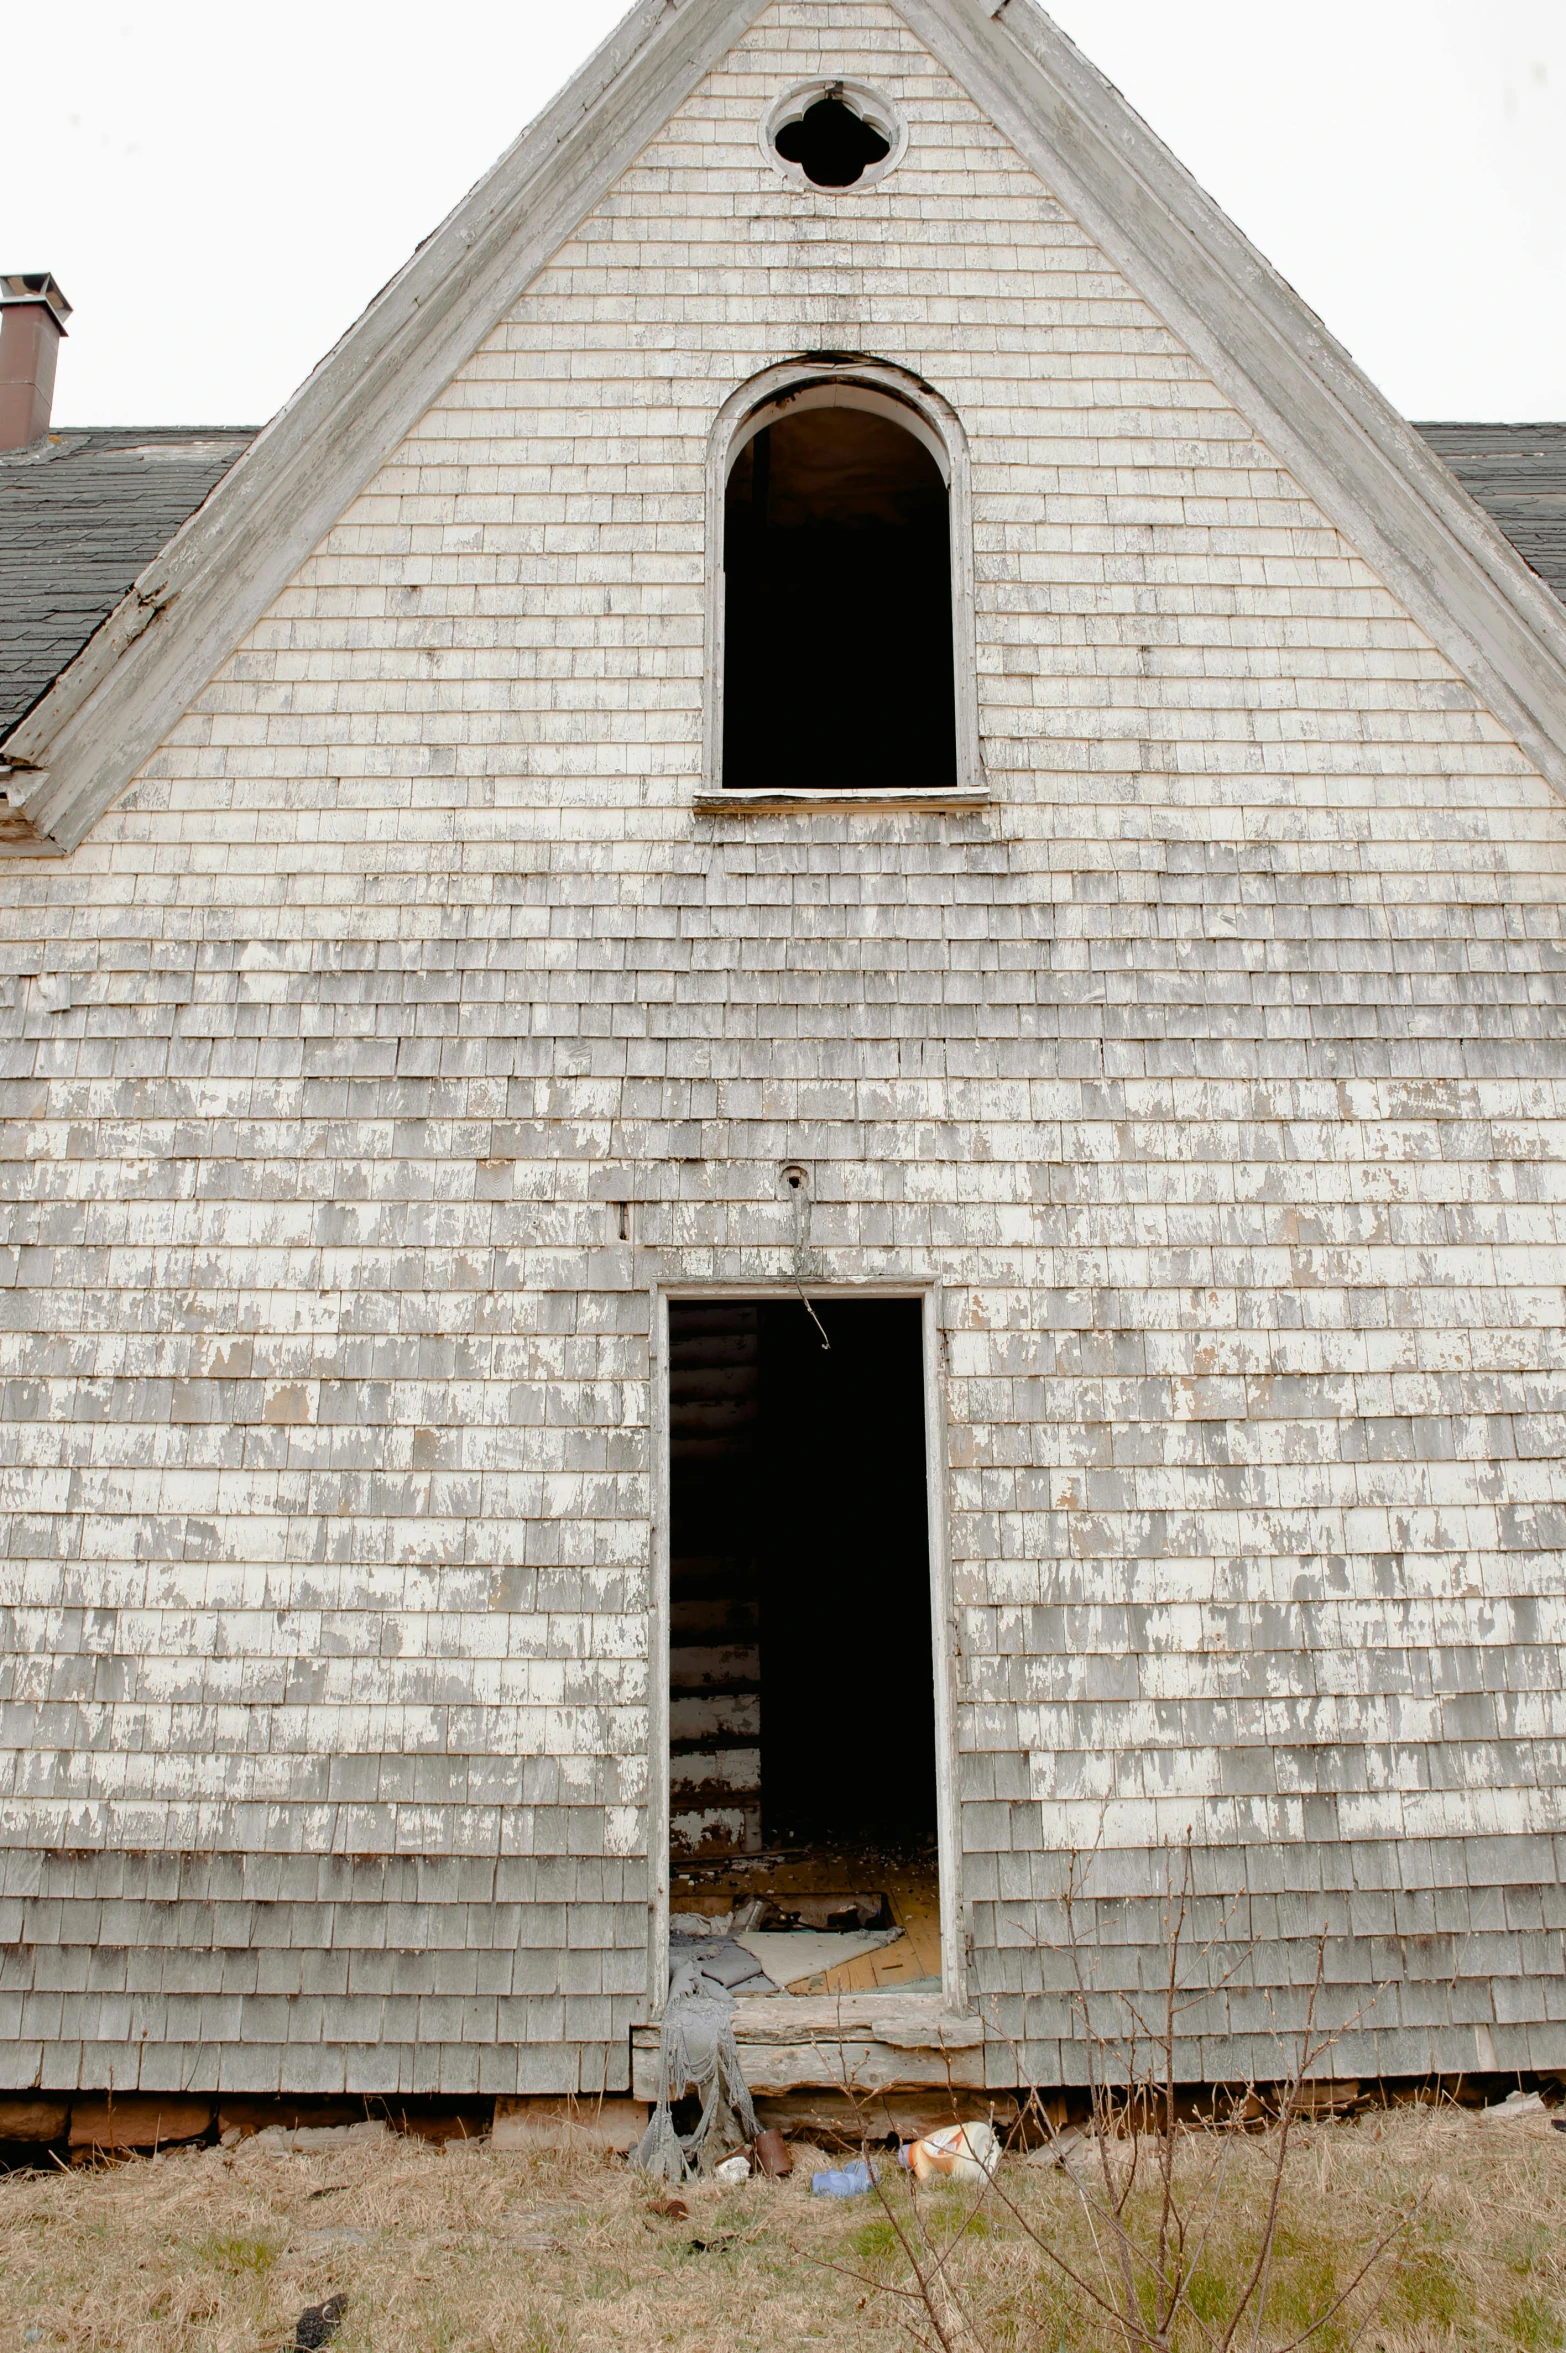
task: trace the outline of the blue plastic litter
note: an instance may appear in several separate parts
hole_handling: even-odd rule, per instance
[[[819,2196],[849,2198],[865,2194],[872,2188],[876,2177],[865,2159],[860,2158],[843,2167],[814,2173],[812,2177],[812,2193]]]

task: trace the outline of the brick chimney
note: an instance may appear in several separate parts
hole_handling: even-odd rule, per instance
[[[49,272],[0,275],[0,452],[23,448],[44,437],[49,428],[58,349],[72,307]]]

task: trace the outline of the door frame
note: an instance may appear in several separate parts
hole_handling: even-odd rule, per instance
[[[804,1288],[813,1301],[915,1298],[921,1303],[921,1345],[931,1617],[942,1981],[941,1994],[898,1997],[900,2001],[924,2001],[944,2015],[967,2015],[968,1999],[956,1737],[956,1664],[958,1649],[949,1531],[950,1470],[942,1288],[934,1276],[903,1280],[810,1282]],[[669,1729],[670,1579],[670,1491],[669,1309],[672,1302],[691,1300],[798,1301],[799,1286],[776,1278],[751,1282],[663,1281],[650,1290],[651,1582],[649,1616],[648,1901],[648,2001],[656,2015],[667,1997],[670,1896],[669,1829],[671,1811]],[[845,2017],[870,2004],[885,2007],[888,1995],[841,1997]]]

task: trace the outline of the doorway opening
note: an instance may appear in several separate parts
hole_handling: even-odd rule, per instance
[[[724,788],[762,791],[951,790],[958,781],[950,497],[947,479],[926,437],[896,419],[894,402],[824,404],[809,389],[746,439],[729,472],[725,505],[723,777]]]
[[[690,1958],[738,1995],[941,1991],[934,1664],[921,1305],[915,1298],[816,1299],[817,1323],[799,1298],[673,1300],[669,1305],[671,1962]]]

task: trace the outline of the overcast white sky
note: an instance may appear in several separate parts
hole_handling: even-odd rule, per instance
[[[204,0],[76,0],[67,17],[20,9],[6,34],[7,112],[0,200],[0,269],[53,268],[78,311],[62,355],[54,416],[65,423],[253,423],[269,415],[407,255],[623,13],[622,0],[451,0],[436,9],[402,0],[277,0],[263,13]],[[1404,411],[1414,417],[1566,418],[1566,0],[1061,0],[1053,12]]]

